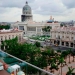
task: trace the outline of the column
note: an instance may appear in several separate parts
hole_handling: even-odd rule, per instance
[[[36,36],[37,34],[37,26],[36,28]]]
[[[64,42],[64,46],[66,46],[66,42]]]
[[[60,41],[60,47],[61,45],[61,39]]]
[[[70,44],[71,44],[69,41],[69,46],[70,48]]]

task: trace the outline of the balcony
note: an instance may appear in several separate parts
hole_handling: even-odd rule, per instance
[[[24,75],[25,74],[25,75],[40,75],[41,72],[41,75],[44,75],[47,74],[47,75],[55,75],[47,71],[46,71],[45,67],[44,69],[42,69],[38,67],[33,65],[16,57],[15,57],[1,50],[0,50],[0,61],[3,61],[6,65],[9,65],[5,67],[4,70],[0,71],[0,73],[1,75],[11,75],[11,73],[13,73],[13,72],[8,73],[7,70],[11,66],[15,65],[15,64],[17,65],[20,66],[20,69],[17,70],[17,71],[14,72],[15,73],[16,72],[16,75]],[[19,72],[24,73],[24,74],[18,74]],[[7,68],[7,69],[6,69]],[[19,70],[20,70],[20,71]],[[19,71],[19,72],[18,72]],[[18,72],[18,73],[17,72]]]

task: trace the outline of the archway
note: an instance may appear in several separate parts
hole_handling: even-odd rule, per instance
[[[69,46],[69,44],[70,43],[66,42],[66,46]]]
[[[57,41],[57,45],[60,45],[60,41],[58,39]]]
[[[73,43],[71,43],[71,47],[73,47]]]
[[[54,44],[56,44],[56,40],[54,40]]]

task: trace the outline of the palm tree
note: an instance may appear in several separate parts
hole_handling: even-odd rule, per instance
[[[70,62],[70,58],[72,51],[70,48],[68,51],[69,59],[69,64]]]
[[[68,50],[64,51],[61,53],[61,56],[65,59],[65,63],[66,65],[66,61],[68,54]]]
[[[72,75],[72,71],[73,72],[75,68],[69,67],[68,66],[68,71],[66,75]]]
[[[60,56],[59,61],[59,62],[61,65],[61,75],[62,75],[62,65],[64,62],[64,58]]]
[[[74,63],[74,60],[75,52],[73,51],[72,50],[73,61]]]

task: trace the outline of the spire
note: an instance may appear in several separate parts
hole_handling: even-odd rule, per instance
[[[26,3],[27,4],[28,4],[27,0]]]

